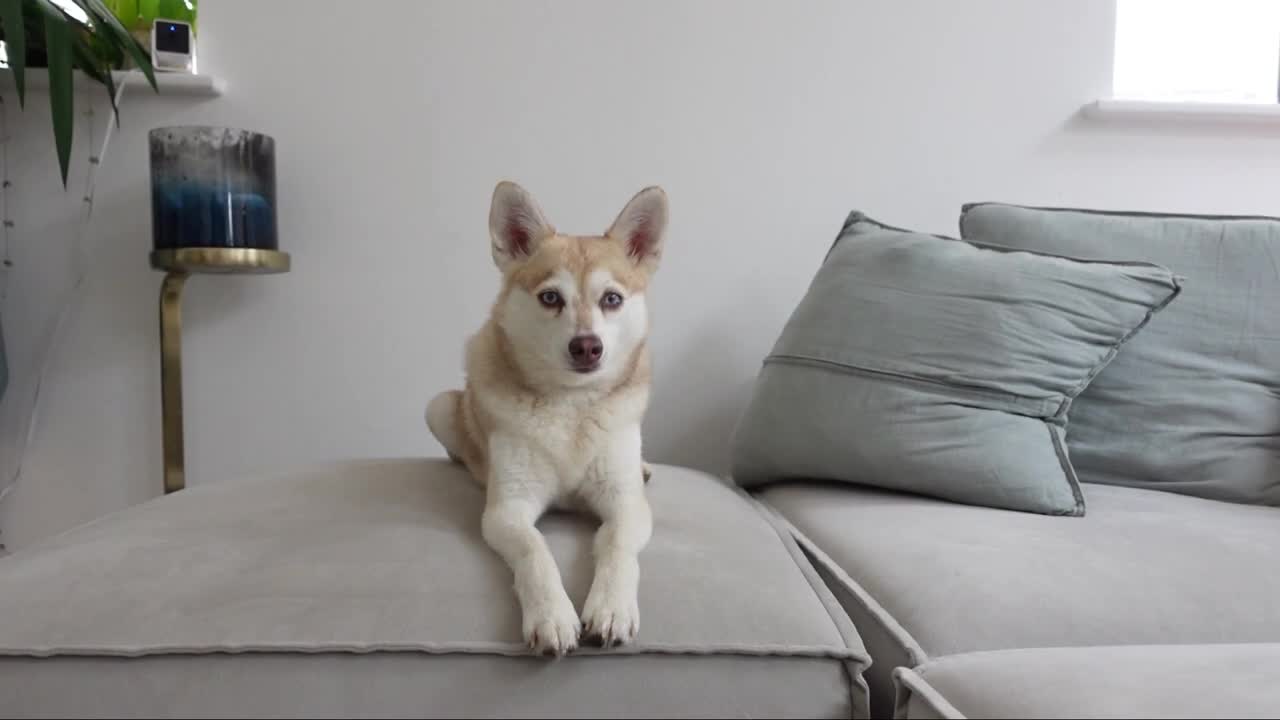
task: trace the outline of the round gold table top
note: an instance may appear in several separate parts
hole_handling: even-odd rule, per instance
[[[238,273],[267,274],[287,272],[290,268],[290,257],[288,253],[276,250],[249,248],[189,247],[153,250],[150,257],[152,267],[161,270],[191,273]]]

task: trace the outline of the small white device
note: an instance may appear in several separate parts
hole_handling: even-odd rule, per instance
[[[151,33],[151,61],[156,71],[196,73],[196,44],[193,29],[189,23],[181,21],[157,18],[153,22]]]

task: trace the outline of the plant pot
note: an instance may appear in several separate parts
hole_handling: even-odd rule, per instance
[[[198,10],[198,0],[105,0],[105,4],[129,31],[146,47],[150,47],[149,33],[153,22],[157,19],[172,20],[189,23],[195,32],[197,26]]]

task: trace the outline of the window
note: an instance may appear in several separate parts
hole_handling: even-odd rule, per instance
[[[1262,104],[1280,102],[1280,0],[1117,0],[1117,15],[1113,97],[1125,100]]]

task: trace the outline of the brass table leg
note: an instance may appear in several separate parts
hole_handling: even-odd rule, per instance
[[[171,271],[165,275],[160,294],[160,320],[164,487],[166,495],[185,488],[181,359],[181,308],[182,292],[188,273],[180,271]]]
[[[181,354],[181,312],[182,292],[188,276],[195,273],[270,274],[288,272],[291,263],[290,254],[271,249],[240,247],[184,247],[153,250],[149,262],[154,269],[166,271],[160,294],[159,310],[161,354],[162,412],[164,488],[166,494],[185,488]]]

